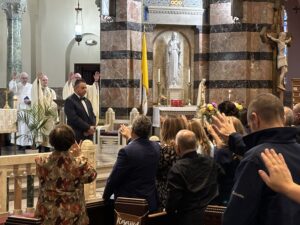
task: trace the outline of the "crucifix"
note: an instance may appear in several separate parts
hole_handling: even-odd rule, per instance
[[[300,7],[296,6],[292,9],[295,11],[296,15],[300,9]]]

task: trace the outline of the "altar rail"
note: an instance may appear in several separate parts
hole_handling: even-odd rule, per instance
[[[13,196],[14,206],[13,213],[16,215],[23,213],[22,206],[22,191],[25,190],[26,192],[26,212],[33,212],[34,207],[33,203],[34,197],[34,178],[36,174],[36,168],[35,159],[36,157],[45,156],[49,155],[51,153],[41,153],[39,154],[25,154],[21,155],[1,156],[0,159],[0,213],[4,213],[8,212],[9,196],[9,187],[12,180],[13,184]],[[82,145],[82,154],[87,157],[94,167],[96,169],[96,146],[89,141],[84,141]],[[96,198],[96,181],[85,185],[85,199],[88,201]],[[22,187],[23,179],[26,181],[26,187]]]

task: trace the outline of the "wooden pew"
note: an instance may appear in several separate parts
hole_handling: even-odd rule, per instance
[[[170,216],[165,212],[160,212],[151,214],[147,214],[148,210],[148,206],[145,199],[118,198],[115,204],[115,209],[120,212],[141,216],[145,215],[142,225],[172,225]],[[87,202],[86,208],[90,219],[90,225],[114,225],[114,204],[107,204],[102,200],[98,200],[94,201]],[[212,205],[208,205],[205,211],[204,216],[204,221],[203,225],[222,225],[222,217],[226,207]],[[9,216],[5,224],[6,225],[40,225],[41,223],[40,219],[34,218],[30,218],[14,216]]]

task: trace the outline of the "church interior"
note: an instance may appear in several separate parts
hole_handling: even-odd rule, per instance
[[[47,76],[47,85],[55,92],[57,108],[57,123],[66,123],[63,107],[65,101],[64,88],[71,79],[70,75],[79,73],[86,82],[88,88],[93,85],[95,72],[100,72],[99,80],[95,81],[98,92],[95,105],[97,121],[92,142],[84,144],[82,153],[93,162],[98,174],[94,183],[85,184],[85,196],[91,224],[113,224],[113,213],[112,205],[107,206],[100,200],[108,177],[117,158],[119,149],[126,145],[126,141],[118,130],[121,124],[130,125],[140,112],[152,119],[152,136],[160,136],[161,117],[184,115],[190,120],[194,117],[211,121],[211,112],[223,101],[232,101],[239,110],[246,109],[251,101],[262,93],[271,93],[279,98],[283,105],[292,108],[300,101],[300,77],[298,59],[300,48],[300,0],[254,0],[250,1],[234,0],[50,0],[0,0],[0,163],[0,225],[8,218],[5,224],[15,224],[16,220],[9,215],[24,215],[32,221],[38,192],[38,181],[35,175],[35,157],[39,154],[45,156],[50,153],[24,154],[16,145],[16,123],[19,118],[14,94],[9,85],[15,74],[18,81],[22,72],[26,72],[29,76],[28,84],[38,81],[41,73]],[[221,219],[225,209],[224,205],[216,207],[210,204],[206,211],[205,225],[221,224]],[[130,205],[135,206],[125,213],[138,212],[137,216],[145,214],[145,202],[121,202],[115,205],[120,212]],[[165,216],[155,215],[144,224],[164,224]],[[147,74],[147,92],[143,92],[145,74]],[[22,224],[34,224],[25,219]],[[37,93],[37,103],[40,97]]]

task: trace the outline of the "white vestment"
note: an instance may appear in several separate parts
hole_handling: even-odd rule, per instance
[[[57,105],[53,100],[57,99],[56,98],[56,94],[54,90],[48,87],[44,87],[44,89],[41,85],[39,80],[39,83],[37,78],[33,83],[32,88],[32,100],[31,104],[33,105],[35,104],[39,104],[42,106],[48,107],[56,112],[56,117],[54,118],[50,118],[45,125],[45,129],[43,131],[44,134],[48,136],[54,127],[56,122],[57,122],[58,114]],[[45,146],[50,147],[49,142],[49,140],[47,136],[46,140],[42,140],[40,137],[37,141],[41,142],[43,146]]]
[[[63,88],[63,92],[62,95],[64,101],[66,99],[74,93],[74,90],[72,82],[67,81],[64,86]]]
[[[100,94],[99,83],[95,82],[94,81],[93,85],[87,85],[87,92],[86,96],[90,101],[92,105],[94,113],[96,117],[96,123],[97,125],[99,121],[100,101]]]
[[[12,82],[9,82],[9,87],[10,91],[13,91],[14,95],[17,96],[17,109],[19,110],[28,109],[30,106],[24,103],[24,99],[27,98],[31,101],[31,94],[32,84],[28,83],[27,82],[24,86],[22,83],[14,81],[10,81]],[[29,146],[33,143],[25,136],[28,134],[29,130],[26,124],[22,122],[18,122],[18,129],[17,136],[19,136],[16,141],[17,146],[18,145],[25,146]]]

